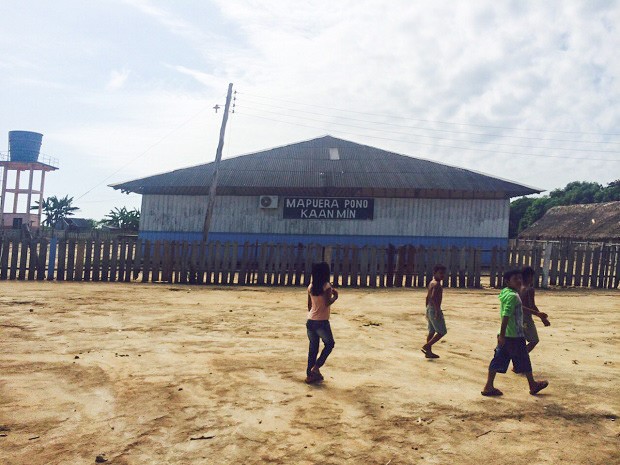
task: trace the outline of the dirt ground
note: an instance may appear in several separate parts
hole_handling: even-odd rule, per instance
[[[498,375],[497,385],[506,393],[501,399],[480,396],[499,321],[496,290],[461,291],[446,289],[444,301],[449,333],[436,349],[440,360],[425,360],[419,349],[425,336],[422,290],[342,290],[331,319],[337,346],[323,371],[327,380],[320,386],[304,385],[306,349],[304,290],[295,289],[182,287],[169,285],[1,282],[0,291],[0,464],[94,464],[98,455],[109,464],[477,464],[619,464],[620,356],[620,294],[616,291],[539,291],[539,306],[550,314],[551,328],[538,327],[542,342],[531,356],[536,376],[550,380],[550,387],[537,397],[528,395],[526,379],[513,374]]]

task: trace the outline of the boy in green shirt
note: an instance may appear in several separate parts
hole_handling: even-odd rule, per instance
[[[522,285],[522,278],[520,270],[514,270],[504,273],[504,288],[499,295],[500,305],[501,326],[498,338],[498,344],[489,367],[487,382],[481,394],[485,396],[500,396],[504,393],[494,387],[494,380],[497,373],[506,373],[509,365],[512,360],[515,373],[525,374],[529,384],[530,394],[534,395],[549,386],[547,381],[534,381],[531,364],[527,349],[523,326],[523,312],[522,303],[518,293]]]

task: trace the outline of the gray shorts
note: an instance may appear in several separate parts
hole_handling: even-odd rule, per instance
[[[523,323],[524,335],[527,342],[534,343],[539,343],[539,338],[536,327],[532,317],[528,318],[524,316]]]
[[[437,318],[435,315],[435,311],[431,305],[426,307],[426,318],[428,322],[428,329],[429,333],[437,333],[441,335],[446,335],[447,331],[446,325],[443,313],[443,311],[439,310]]]

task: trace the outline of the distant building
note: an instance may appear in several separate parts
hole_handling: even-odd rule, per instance
[[[42,206],[46,173],[58,169],[58,160],[40,154],[43,134],[27,131],[9,131],[9,151],[0,155],[1,188],[0,193],[0,229],[8,228],[21,229],[38,228],[41,224]],[[38,201],[38,207],[33,204]]]
[[[65,217],[60,222],[55,225],[55,229],[66,230],[68,231],[79,232],[89,231],[93,229],[93,221],[85,218]]]
[[[432,246],[473,246],[487,248],[508,244],[509,198],[539,192],[535,189],[512,182],[431,161],[406,156],[332,137],[325,137],[222,160],[210,240],[237,241],[367,245],[412,244]],[[214,164],[210,163],[112,185],[113,189],[143,194],[139,237],[151,240],[200,240]]]
[[[548,210],[543,217],[521,233],[518,239],[539,240],[560,240],[583,241],[610,242],[620,243],[620,201],[603,203],[562,206],[554,207]]]

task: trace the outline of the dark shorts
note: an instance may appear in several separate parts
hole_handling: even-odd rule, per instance
[[[529,356],[526,347],[526,342],[525,338],[512,338],[506,337],[504,347],[497,346],[495,350],[495,354],[489,366],[489,370],[501,373],[506,373],[510,363],[512,361],[514,369],[516,373],[527,373],[532,371],[532,368]]]

